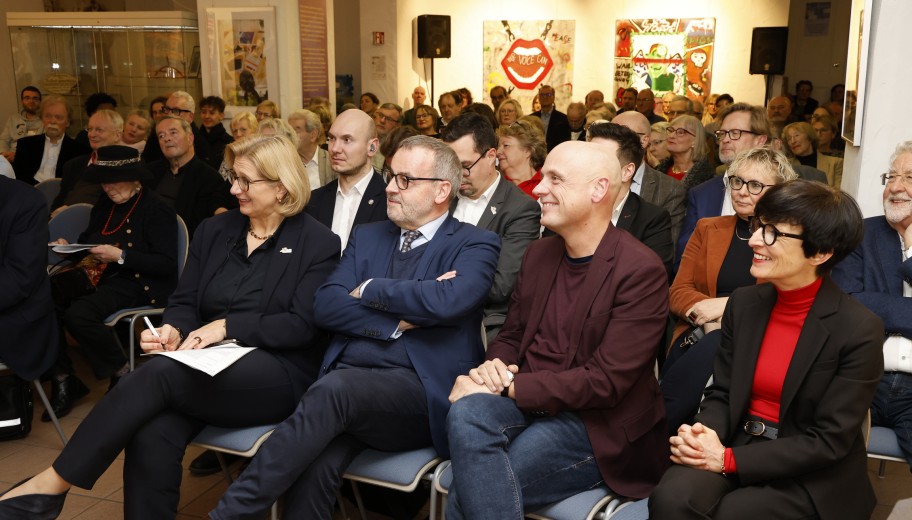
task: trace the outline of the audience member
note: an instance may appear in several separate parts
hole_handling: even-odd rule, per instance
[[[326,149],[326,137],[334,119],[331,110],[321,105],[313,106],[309,109],[319,117],[322,127],[321,137],[319,145],[324,149]]]
[[[828,101],[834,103],[841,105],[843,104],[845,96],[845,85],[840,83],[832,86],[830,90],[830,97]]]
[[[124,130],[122,136],[122,144],[129,146],[136,149],[141,153],[143,152],[152,128],[152,120],[148,112],[142,109],[136,109],[129,112],[124,122]]]
[[[453,403],[447,422],[453,472],[446,514],[449,520],[523,518],[525,513],[602,484],[625,497],[644,497],[650,493],[669,462],[660,449],[666,441],[664,412],[653,369],[667,318],[667,285],[662,266],[655,254],[631,236],[610,224],[622,177],[617,159],[597,144],[572,141],[556,146],[543,167],[544,178],[534,192],[543,203],[542,224],[559,234],[534,242],[526,252],[503,330],[485,352],[487,361],[456,380],[449,398]]]
[[[401,120],[402,108],[394,103],[383,103],[374,113],[373,117],[376,127],[378,137],[381,143],[386,139],[390,132],[401,126]],[[377,171],[384,169],[385,159],[379,148],[372,158],[372,164]]]
[[[543,122],[539,117],[529,114],[519,117],[519,121],[523,121],[533,126],[544,136],[545,132],[545,128]]]
[[[210,150],[208,164],[214,168],[218,169],[224,160],[226,146],[233,142],[234,138],[228,134],[223,123],[225,107],[225,103],[223,99],[217,96],[207,96],[200,101],[200,117],[202,124],[199,134],[206,140]]]
[[[499,106],[496,113],[498,126],[511,124],[524,115],[522,109],[521,104],[516,99],[507,99]]]
[[[912,466],[912,402],[909,398],[912,387],[912,290],[908,281],[912,276],[912,250],[912,162],[912,140],[898,144],[891,158],[889,170],[882,175],[884,216],[867,217],[864,222],[864,237],[858,248],[833,268],[833,279],[839,286],[882,319],[886,334],[882,344],[884,370],[876,391],[871,409],[872,424],[893,429],[905,458]]]
[[[456,198],[451,207],[451,213],[455,219],[493,232],[500,236],[502,244],[493,283],[490,289],[484,309],[483,325],[485,329],[488,343],[492,342],[503,325],[524,252],[531,242],[539,238],[540,230],[541,207],[512,183],[502,178],[497,170],[496,151],[497,142],[493,128],[487,125],[488,120],[476,114],[464,113],[451,122],[443,139],[455,152],[462,165],[462,177]]]
[[[64,163],[61,173],[61,182],[60,191],[51,204],[51,217],[55,216],[68,206],[80,203],[94,204],[104,192],[98,182],[90,182],[84,177],[88,167],[94,162],[97,151],[100,147],[122,144],[123,120],[117,111],[106,109],[98,109],[89,119],[86,131],[91,153],[77,156]]]
[[[670,157],[670,152],[668,152],[666,143],[667,135],[667,128],[671,124],[664,120],[650,125],[650,139],[649,146],[647,150],[647,162],[651,168],[655,168],[666,159]]]
[[[24,137],[38,135],[44,132],[43,125],[39,111],[42,99],[40,90],[33,86],[26,86],[21,90],[20,99],[22,106],[22,110],[8,118],[0,134],[0,155],[12,163],[14,159],[18,140]]]
[[[441,137],[437,127],[439,116],[435,108],[429,105],[418,105],[415,110],[416,124],[419,135],[424,135],[436,138]]]
[[[466,109],[470,105],[474,102],[473,97],[469,89],[465,87],[460,87],[456,91],[460,96],[460,113]]]
[[[50,286],[46,270],[47,260],[48,227],[47,222],[48,208],[44,197],[38,190],[12,179],[0,178],[0,249],[3,253],[3,260],[0,264],[0,279],[4,289],[0,298],[0,326],[4,332],[4,341],[0,342],[0,359],[19,377],[27,381],[39,378],[51,367],[57,356],[58,327],[54,317]],[[1,155],[0,161],[6,161]]]
[[[255,116],[258,122],[262,122],[265,118],[281,118],[281,112],[278,105],[274,102],[270,100],[264,100],[256,106]]]
[[[812,114],[819,104],[817,100],[811,97],[813,90],[813,85],[811,81],[807,80],[799,80],[796,85],[796,93],[791,99],[793,106],[793,114],[800,120],[809,122]]]
[[[201,131],[194,123],[196,104],[192,95],[184,91],[175,91],[169,97],[162,109],[163,113],[167,116],[173,116],[184,120],[189,124],[193,135],[193,147],[195,155],[210,165],[215,162],[210,156],[211,152],[208,141]],[[165,158],[158,139],[148,141],[142,155],[143,159],[149,163]],[[221,164],[221,156],[216,164]]]
[[[493,109],[486,104],[480,103],[472,103],[463,110],[463,114],[468,113],[472,113],[480,115],[491,124],[492,132],[498,125]]]
[[[621,168],[621,182],[611,219],[613,225],[628,232],[656,253],[665,266],[670,281],[672,274],[672,264],[674,256],[674,245],[671,218],[666,210],[643,199],[631,189],[635,174],[643,162],[644,150],[641,140],[635,131],[628,127],[614,122],[592,124],[588,132],[588,141],[605,146],[610,153],[618,158]],[[638,117],[643,116],[636,111],[623,112],[619,117],[627,115]],[[644,126],[648,123],[643,117],[642,121]],[[681,190],[681,200],[683,203],[683,190]]]
[[[850,196],[819,183],[800,180],[772,187],[757,204],[749,244],[753,250],[751,276],[771,282],[742,288],[732,294],[722,320],[722,340],[713,371],[713,382],[707,390],[695,423],[681,425],[669,442],[673,464],[649,499],[650,518],[870,518],[876,502],[868,475],[863,423],[883,369],[881,349],[885,332],[881,320],[836,287],[827,272],[853,249],[862,239],[861,213]]]
[[[536,94],[533,98],[531,108],[532,106],[532,112],[537,112],[541,110],[541,104],[539,96],[539,94]]]
[[[451,383],[472,361],[479,362],[485,352],[478,333],[482,315],[481,308],[493,280],[500,240],[494,234],[454,220],[447,214],[462,173],[456,154],[438,140],[419,135],[404,141],[393,159],[394,178],[387,187],[389,220],[357,227],[337,269],[317,293],[314,302],[317,324],[334,333],[317,382],[304,394],[295,412],[272,433],[242,475],[231,485],[210,517],[217,519],[261,516],[280,495],[285,496],[285,515],[291,518],[329,518],[337,490],[349,461],[368,446],[392,452],[434,446],[443,457],[449,456],[444,422],[449,407],[445,397]]]
[[[570,130],[570,140],[586,141],[586,115],[585,104],[578,102],[571,102],[567,108],[567,117]]]
[[[233,137],[235,141],[256,133],[258,128],[259,123],[251,112],[242,112],[235,115],[232,119],[229,126]]]
[[[726,178],[734,213],[730,215],[704,218],[697,222],[696,229],[686,245],[677,274],[670,289],[670,308],[677,320],[661,373],[661,382],[671,435],[682,424],[691,422],[698,409],[703,390],[712,372],[713,362],[721,337],[722,315],[734,289],[755,284],[756,280],[750,270],[754,257],[748,241],[751,235],[749,221],[754,214],[754,207],[770,187],[794,180],[798,177],[783,154],[759,146],[738,154],[730,166]]]
[[[510,98],[509,93],[505,87],[498,85],[490,89],[490,93],[489,93],[492,105],[495,111],[499,108],[502,102]]]
[[[170,116],[163,119],[156,127],[157,139],[165,158],[149,164],[153,177],[149,185],[184,221],[191,237],[204,219],[235,206],[229,196],[229,187],[216,171],[199,157],[194,150],[195,137],[189,122],[179,117]]]
[[[403,114],[402,120],[402,124],[417,127],[417,121],[415,115],[416,108],[421,105],[425,105],[426,96],[426,92],[425,88],[419,85],[414,88],[411,96],[413,103],[412,107]]]
[[[392,157],[398,150],[402,142],[408,138],[416,135],[420,135],[414,127],[408,126],[402,126],[392,131],[380,145],[380,151],[383,155],[385,159],[384,165],[381,173],[384,183],[388,183],[392,176],[391,163]]]
[[[107,317],[119,310],[147,306],[164,306],[177,284],[177,232],[175,211],[143,186],[151,176],[137,149],[121,145],[101,146],[96,151],[96,160],[85,168],[83,181],[100,184],[103,193],[94,203],[87,228],[79,235],[78,244],[99,244],[84,252],[68,255],[70,259],[91,270],[101,272],[94,293],[68,301],[55,300],[59,323],[77,342],[97,379],[110,379],[109,390],[130,370],[126,355],[114,336],[115,331],[104,323]],[[58,418],[67,415],[76,401],[88,393],[88,389],[78,378],[68,354],[65,336],[60,334],[58,358],[52,371],[52,388],[51,407]],[[53,237],[56,244],[68,244],[64,238]],[[46,411],[42,416],[42,421],[51,421]],[[96,114],[112,111],[100,110]]]
[[[441,94],[438,100],[438,107],[441,115],[441,119],[438,126],[442,128],[446,126],[447,123],[459,115],[461,112],[462,99],[458,92],[452,91]]]
[[[164,96],[160,96],[153,99],[150,103],[150,113],[152,117],[154,125],[157,125],[158,122],[167,115],[164,110],[164,107],[167,102],[168,97]]]
[[[673,119],[667,130],[666,146],[671,156],[657,166],[657,170],[681,181],[685,189],[688,190],[713,177],[714,169],[711,156],[708,152],[708,146],[705,132],[698,118],[690,115],[681,115]],[[678,111],[674,107],[671,112]]]
[[[23,136],[16,142],[19,153],[13,156],[12,166],[17,179],[33,185],[45,180],[57,177],[63,177],[63,165],[75,157],[89,152],[89,148],[81,145],[67,135],[66,131],[72,120],[72,109],[63,96],[52,94],[42,100],[39,111],[43,135]]]
[[[88,96],[83,106],[86,116],[89,120],[98,110],[110,110],[114,111],[118,105],[116,99],[109,94],[104,92],[97,92]],[[89,141],[87,132],[84,128],[74,137],[78,142],[85,146],[89,146]]]
[[[361,95],[360,100],[360,109],[366,113],[373,119],[374,113],[379,106],[380,102],[379,98],[374,94],[370,92],[366,92]]]
[[[678,95],[673,92],[669,91],[664,94],[662,98],[663,102],[663,115],[665,116],[666,120],[671,121],[675,117],[670,117],[669,112],[671,101]]]
[[[716,107],[716,99],[718,98],[718,94],[710,94],[706,99],[704,106],[704,112],[700,122],[704,125],[704,128],[711,123],[717,120],[718,115],[718,111]]]
[[[303,169],[295,150],[284,138],[255,136],[229,145],[227,157],[234,173],[231,192],[244,202],[240,208],[203,223],[192,243],[187,266],[163,316],[164,324],[153,332],[143,330],[141,347],[149,352],[204,348],[229,337],[242,344],[257,347],[223,371],[213,376],[156,355],[111,390],[93,409],[52,467],[7,493],[0,502],[0,516],[6,518],[25,510],[49,519],[58,515],[70,486],[90,489],[124,449],[124,513],[127,518],[168,518],[176,516],[182,472],[181,462],[187,445],[205,424],[232,427],[260,425],[282,420],[317,376],[325,335],[315,326],[313,296],[339,259],[338,244],[330,232],[302,212],[310,192]],[[270,267],[282,263],[281,272]]]
[[[809,123],[803,122],[788,124],[782,131],[781,138],[787,145],[789,150],[802,165],[819,169],[825,173],[827,183],[837,189],[841,188],[843,165],[843,159],[823,154],[817,150],[818,136]]]
[[[647,164],[645,160],[645,150],[651,146],[651,130],[647,118],[637,111],[630,111],[618,115],[612,122],[630,129],[638,136],[641,146],[644,150],[644,154],[631,155],[626,158],[618,156],[622,165],[626,159],[635,160],[635,171],[632,178],[628,184],[630,190],[646,202],[664,209],[668,213],[671,220],[671,238],[673,243],[678,237],[685,214],[685,190],[682,184],[669,176],[657,171]],[[590,137],[599,134],[590,132]],[[662,139],[666,138],[663,132]]]
[[[767,107],[767,114],[771,124],[780,129],[784,128],[786,125],[798,121],[792,112],[792,101],[786,96],[776,96],[769,100]]]
[[[318,145],[323,141],[322,123],[315,112],[304,109],[299,109],[292,112],[288,117],[288,122],[297,134],[298,142],[297,152],[304,165],[311,190],[314,190],[329,183],[336,178],[336,174],[331,167],[329,153]]]
[[[508,126],[502,126],[497,129],[496,133],[498,140],[497,157],[500,170],[504,177],[515,184],[529,196],[534,198],[533,191],[542,178],[541,168],[547,155],[546,143],[542,132],[532,124],[523,120],[519,120]]]
[[[339,114],[333,124],[328,137],[330,164],[338,178],[315,190],[305,210],[324,225],[332,230],[341,239],[341,250],[345,249],[349,242],[349,237],[355,225],[387,219],[387,200],[383,178],[372,168],[371,159],[379,150],[380,145],[374,122],[364,111],[350,110]]]
[[[812,127],[818,137],[817,149],[820,153],[834,157],[843,158],[845,144],[840,135],[837,123],[829,116],[812,116]]]
[[[680,95],[676,95],[666,104],[666,108],[665,112],[669,122],[683,115],[694,116],[694,108],[693,101],[685,96]]]
[[[620,99],[618,114],[628,111],[636,109],[636,103],[638,95],[637,89],[630,87],[624,89]]]
[[[291,125],[282,119],[272,118],[267,118],[260,122],[257,131],[257,135],[274,136],[282,136],[289,140],[296,149],[299,147],[299,139],[295,130]]]
[[[635,104],[636,111],[638,111],[646,117],[650,125],[660,122],[665,121],[665,119],[655,113],[655,96],[651,89],[645,88],[637,93]]]
[[[586,111],[588,112],[594,109],[596,105],[600,103],[604,104],[604,95],[601,91],[597,90],[591,90],[585,97],[585,101]]]
[[[555,106],[555,92],[554,88],[548,85],[542,85],[539,89],[538,97],[541,105],[540,109],[532,113],[533,116],[537,116],[541,119],[545,129],[544,133],[548,151],[552,149],[560,143],[570,140],[570,128],[569,123],[565,114],[557,110]]]
[[[704,113],[704,106],[702,102],[697,99],[692,100],[693,111],[693,115],[702,121]]]

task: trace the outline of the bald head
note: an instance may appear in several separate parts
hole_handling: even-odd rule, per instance
[[[644,148],[648,147],[651,131],[649,121],[643,114],[637,111],[626,111],[616,116],[612,121],[617,124],[628,128],[634,131],[639,136]]]
[[[365,112],[353,109],[343,112],[335,119],[328,133],[328,140],[331,163],[331,168],[342,177],[353,176],[358,178],[371,171],[370,160],[379,149],[376,127],[372,118]]]
[[[792,111],[792,104],[790,99],[785,96],[777,96],[770,100],[767,106],[767,114],[770,121],[774,123],[779,124],[786,122]]]

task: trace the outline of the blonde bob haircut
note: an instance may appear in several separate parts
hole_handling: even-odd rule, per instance
[[[286,218],[301,213],[309,201],[311,190],[306,170],[298,155],[297,149],[288,138],[278,135],[270,136],[252,135],[231,144],[226,148],[226,163],[232,167],[237,159],[242,158],[249,160],[260,175],[265,179],[281,183],[288,193],[275,210]]]
[[[705,129],[699,119],[691,115],[680,115],[671,122],[670,126],[676,128],[683,128],[690,132],[695,138],[693,148],[691,152],[691,160],[696,163],[707,157],[707,142]]]
[[[256,133],[258,129],[259,123],[256,119],[253,113],[249,112],[241,112],[233,117],[230,123],[231,130],[235,130],[235,125],[243,121],[246,122],[250,133]]]

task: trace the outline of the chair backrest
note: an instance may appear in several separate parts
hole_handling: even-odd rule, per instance
[[[178,276],[179,278],[187,261],[189,250],[189,231],[183,219],[178,214],[177,219],[177,230],[178,254],[177,258],[178,270]]]
[[[54,200],[60,192],[62,179],[58,178],[52,178],[39,183],[34,187],[37,189],[44,195],[49,208]]]
[[[90,204],[81,203],[69,206],[62,211],[50,220],[48,224],[49,228],[49,239],[52,241],[62,237],[70,243],[76,243],[80,234],[88,227],[90,214],[93,206]],[[48,264],[55,264],[61,260],[61,257],[49,249],[48,254]]]

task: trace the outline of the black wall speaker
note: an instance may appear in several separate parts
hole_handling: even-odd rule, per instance
[[[785,74],[785,69],[788,34],[788,27],[758,27],[753,29],[749,74],[780,75]]]
[[[417,48],[418,58],[450,58],[451,54],[450,16],[444,15],[422,15],[417,17]]]

